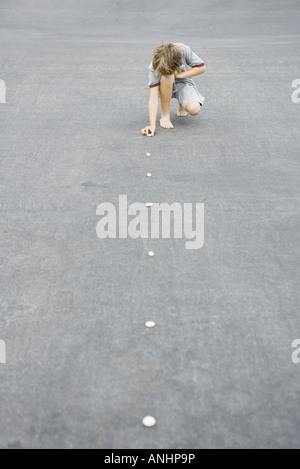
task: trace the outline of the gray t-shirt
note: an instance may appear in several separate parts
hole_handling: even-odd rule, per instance
[[[175,43],[175,47],[176,46],[181,48],[183,52],[183,59],[181,69],[182,71],[186,71],[194,67],[201,67],[205,65],[202,59],[194,53],[192,49],[188,46],[184,44],[180,43]],[[161,79],[161,75],[155,75],[153,68],[153,63],[151,62],[149,69],[149,80],[148,84],[150,88],[153,88],[160,85]],[[181,82],[190,83],[194,84],[194,82],[191,78],[187,78],[179,79],[176,78],[175,82]]]

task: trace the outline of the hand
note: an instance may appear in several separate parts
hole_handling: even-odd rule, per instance
[[[145,127],[145,128],[141,130],[141,134],[145,136],[150,136],[154,137],[155,133],[155,127],[151,126],[149,126]]]

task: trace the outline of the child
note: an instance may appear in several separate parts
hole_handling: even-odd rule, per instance
[[[154,136],[156,128],[156,121],[158,109],[158,99],[160,94],[161,102],[161,113],[160,127],[167,129],[174,129],[170,116],[170,104],[172,98],[176,98],[179,102],[179,106],[177,114],[180,117],[184,117],[188,114],[194,116],[199,114],[205,99],[199,92],[192,78],[205,72],[206,68],[203,62],[192,50],[189,46],[179,43],[169,43],[161,45],[155,50],[153,60],[149,68],[149,77],[150,97],[148,110],[149,114],[150,125],[142,129],[141,133],[146,136]]]

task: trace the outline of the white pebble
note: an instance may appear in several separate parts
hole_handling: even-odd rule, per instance
[[[151,251],[147,254],[151,257],[155,256],[154,255],[154,253],[155,252]]]
[[[147,177],[149,178],[153,176],[152,175],[151,173],[147,173]]]
[[[148,328],[154,328],[156,325],[154,321],[149,321],[147,322],[146,322],[145,326]]]
[[[150,416],[146,416],[143,420],[143,425],[146,427],[152,427],[156,425],[156,419],[154,417]]]
[[[150,157],[152,155],[149,153],[147,153],[147,157]]]

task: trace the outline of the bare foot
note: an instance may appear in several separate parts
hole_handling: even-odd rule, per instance
[[[160,121],[160,125],[162,128],[169,129],[174,129],[174,128],[173,124],[172,124],[169,116],[164,117],[163,115]]]
[[[185,117],[189,114],[188,113],[179,102],[178,112],[177,110],[177,116],[180,117]]]

